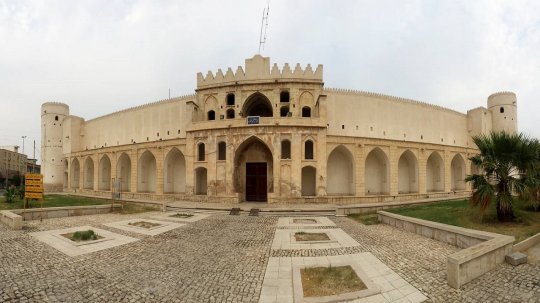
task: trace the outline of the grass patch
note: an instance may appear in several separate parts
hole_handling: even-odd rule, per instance
[[[304,297],[315,297],[336,295],[363,290],[368,288],[366,286],[354,271],[351,266],[341,266],[337,267],[324,267],[306,268],[300,270]]]
[[[44,195],[43,207],[54,207],[77,206],[100,205],[111,204],[110,200],[94,198],[66,195]],[[19,209],[23,209],[23,201],[24,200],[20,199],[11,203],[5,202],[5,197],[0,197],[0,210]],[[41,208],[41,201],[32,200],[34,201],[30,201],[30,208]]]
[[[123,208],[118,208],[114,209],[114,213],[125,214],[134,214],[152,211],[157,211],[161,209],[160,206],[154,205],[149,205],[137,203],[133,203],[125,202]],[[121,204],[121,202],[115,202],[115,204]]]
[[[178,218],[188,218],[193,217],[193,214],[186,214],[182,213],[178,213],[173,215],[172,215],[169,217]]]
[[[326,233],[310,233],[302,232],[298,232],[294,234],[296,241],[329,241],[330,239]]]
[[[361,223],[365,225],[372,225],[379,224],[378,217],[376,212],[369,212],[371,213],[353,214],[348,215],[348,216],[356,221]]]
[[[135,222],[132,222],[127,224],[129,225],[142,228],[146,228],[149,229],[155,227],[160,226],[162,225],[158,223],[154,223],[145,221],[139,221]]]
[[[479,208],[471,208],[469,200],[459,200],[457,201],[446,201],[413,206],[408,206],[397,208],[388,209],[387,211],[392,213],[447,224],[467,228],[479,230],[513,236],[516,238],[516,243],[536,234],[540,232],[540,212],[535,212],[530,209],[526,203],[518,200],[514,201],[513,207],[516,218],[515,222],[498,222],[494,204],[489,207],[482,218]]]
[[[103,238],[95,233],[93,230],[89,230],[85,231],[79,231],[72,233],[63,234],[61,235],[71,240],[76,242],[87,241],[97,240]]]

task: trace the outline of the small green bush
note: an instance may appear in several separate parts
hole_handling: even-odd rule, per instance
[[[72,239],[76,241],[80,241],[95,240],[97,239],[97,234],[92,230],[89,230],[85,231],[78,231],[73,234]]]
[[[17,196],[16,188],[13,186],[8,186],[10,187],[6,188],[4,195],[5,195],[6,201],[6,202],[11,203],[12,203],[16,200]]]

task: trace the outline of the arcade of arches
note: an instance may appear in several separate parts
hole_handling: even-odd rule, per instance
[[[223,197],[227,201],[271,201],[301,200],[322,197],[345,199],[371,199],[368,197],[417,196],[435,193],[446,193],[469,190],[464,178],[474,169],[466,159],[471,155],[461,152],[380,146],[361,146],[349,144],[328,144],[326,152],[327,156],[322,159],[314,137],[307,137],[298,144],[293,144],[291,138],[286,136],[274,146],[272,139],[249,136],[237,144],[229,144],[223,138],[212,142],[198,141],[187,155],[185,145],[125,151],[95,155],[89,154],[69,158],[63,161],[65,189],[108,192],[114,190],[130,194],[178,195],[183,198],[187,196]],[[313,149],[313,160],[310,151],[306,156],[306,143]],[[213,167],[207,164],[214,160],[217,166]]]

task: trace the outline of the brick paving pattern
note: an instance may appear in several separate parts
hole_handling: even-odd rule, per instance
[[[111,214],[43,220],[29,222],[23,231],[12,231],[0,223],[0,302],[251,302],[258,302],[264,275],[269,257],[292,256],[318,256],[370,252],[429,298],[427,302],[540,302],[540,264],[528,264],[515,267],[506,264],[457,290],[450,288],[446,282],[446,256],[458,250],[458,248],[384,225],[365,226],[346,218],[330,218],[342,229],[359,243],[358,247],[315,250],[270,250],[278,218],[272,217],[229,216],[224,214],[217,214],[156,236],[148,236],[115,229],[102,224],[140,217],[149,218],[160,213],[145,213],[130,215]],[[29,232],[64,228],[89,225],[140,239],[136,242],[82,256],[70,257],[31,237]]]

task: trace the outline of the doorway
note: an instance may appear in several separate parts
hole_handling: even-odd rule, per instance
[[[263,202],[267,202],[267,163],[246,163],[246,201]]]

